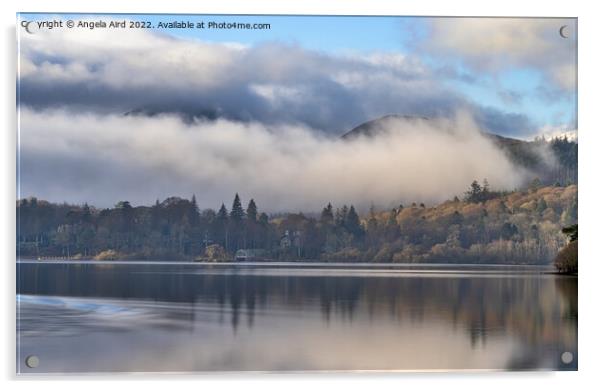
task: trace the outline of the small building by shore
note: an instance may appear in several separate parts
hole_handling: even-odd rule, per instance
[[[235,254],[235,261],[255,261],[268,260],[268,252],[263,249],[238,249]]]

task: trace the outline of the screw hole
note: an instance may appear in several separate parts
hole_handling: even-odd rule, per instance
[[[29,355],[31,356],[26,357],[25,361],[26,365],[30,368],[35,368],[39,366],[39,359],[38,357],[34,355]]]

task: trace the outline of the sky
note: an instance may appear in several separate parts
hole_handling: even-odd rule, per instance
[[[440,39],[440,29],[432,28],[438,21],[445,23],[445,18],[435,19],[431,18],[382,16],[335,17],[327,16],[283,16],[273,17],[251,16],[210,16],[184,17],[183,20],[252,23],[271,23],[270,31],[211,30],[200,33],[194,30],[178,30],[171,32],[175,36],[218,42],[235,42],[247,45],[255,45],[267,41],[297,44],[305,48],[330,53],[355,53],[359,55],[377,52],[399,53],[403,55],[415,55],[436,68],[454,68],[462,77],[449,77],[445,82],[474,101],[506,111],[524,114],[531,118],[537,131],[549,127],[565,127],[570,130],[574,129],[576,92],[574,84],[563,85],[565,91],[557,91],[557,85],[547,85],[546,69],[542,69],[543,61],[537,64],[524,61],[496,70],[495,74],[471,67],[472,63],[464,63],[460,57],[462,46],[471,46],[472,32],[453,43],[459,49],[458,57],[439,56],[436,50],[420,51],[423,42],[435,34],[435,39]],[[552,19],[542,29],[542,34],[549,34],[550,48],[548,55],[562,58],[558,61],[572,64],[576,62],[575,36],[568,40],[561,37],[559,31],[561,26],[568,25],[576,32],[575,20]],[[491,30],[496,28],[495,24],[499,24],[503,31],[498,34],[514,33],[522,23],[519,18],[509,22],[499,19],[480,20],[483,26],[474,26],[480,29]],[[157,21],[166,19],[160,17],[139,16],[133,19]],[[576,68],[572,67],[567,77],[576,78]],[[462,28],[460,23],[453,21],[454,28]],[[481,55],[488,56],[487,46]],[[512,55],[500,51],[501,56]],[[532,31],[524,34],[531,38]],[[175,17],[166,20],[179,20]],[[506,50],[513,50],[511,45]]]
[[[460,123],[469,130],[482,152],[479,133],[486,132],[523,139],[576,130],[576,19],[560,19],[285,16],[200,15],[80,15],[19,14],[20,21],[31,22],[29,29],[18,28],[19,48],[18,106],[20,110],[20,198],[34,195],[54,201],[88,202],[108,207],[127,194],[134,203],[152,202],[163,195],[188,195],[202,188],[211,188],[204,197],[210,207],[242,185],[277,208],[303,209],[317,206],[327,198],[310,195],[312,186],[332,181],[345,191],[326,191],[341,201],[391,203],[401,198],[437,201],[459,191],[471,175],[494,177],[500,188],[515,187],[524,176],[521,172],[498,176],[493,166],[507,166],[502,156],[494,156],[491,171],[481,169],[478,159],[454,164],[466,145],[433,134],[433,129],[444,128],[463,138],[467,131],[456,128]],[[408,138],[389,140],[400,148],[371,172],[344,156],[362,149],[367,159],[388,154],[381,149],[365,150],[365,143],[352,150],[338,143],[339,136],[361,123],[389,114],[429,117],[434,121],[422,133],[426,140],[459,146],[447,154],[454,170],[466,172],[442,186],[417,182],[412,192],[395,183],[386,190],[364,193],[366,177],[391,175],[409,161],[396,159],[396,153],[411,154]],[[168,29],[46,28],[36,23],[51,20],[97,21],[126,20],[150,22],[153,27],[164,21],[270,23],[270,30],[212,29]],[[365,171],[357,176],[358,186],[324,174],[300,164],[310,154],[313,161],[329,161],[330,165]],[[278,175],[267,180],[232,172],[252,163],[262,166],[259,158],[286,168]],[[181,152],[215,154],[207,145],[213,143],[224,154],[190,158],[197,166],[182,161]],[[296,192],[275,189],[287,175],[298,176]],[[248,136],[245,143],[263,154],[241,152],[232,134]],[[437,145],[422,163],[432,167],[432,175],[441,169],[432,163]],[[403,182],[416,182],[407,171]],[[560,27],[566,26],[567,39],[561,36]]]

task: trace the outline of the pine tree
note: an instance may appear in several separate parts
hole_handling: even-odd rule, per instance
[[[349,209],[348,209],[347,205],[345,205],[341,208],[336,209],[335,219],[335,223],[337,226],[344,227]]]
[[[327,225],[332,224],[334,219],[333,210],[331,203],[327,203],[329,204],[322,210],[320,221],[323,225]]]
[[[223,203],[222,204],[217,214],[215,221],[216,225],[215,232],[216,239],[227,251],[229,246],[229,220],[228,211]]]
[[[253,222],[257,221],[257,217],[258,213],[256,204],[253,199],[251,199],[248,204],[247,210],[246,212],[248,220],[252,221]]]
[[[227,222],[228,220],[228,211],[223,203],[222,204],[217,214],[217,220],[224,221],[222,222]]]
[[[246,226],[244,222],[245,214],[239,195],[236,193],[230,214],[229,239],[231,248],[233,251],[237,250],[241,248],[246,248],[247,244]]]
[[[192,206],[195,211],[200,214],[199,208],[197,202],[195,194],[193,194],[191,201]]]
[[[91,222],[92,220],[92,215],[88,204],[86,203],[85,203],[82,210],[82,222],[86,224]]]
[[[268,215],[264,212],[262,212],[259,217],[259,222],[262,224],[267,226],[268,225],[269,219]]]
[[[468,190],[465,194],[465,200],[468,202],[479,203],[482,199],[482,194],[483,190],[481,186],[476,179],[471,183],[469,191]]]
[[[359,217],[353,205],[352,204],[346,215],[345,223],[345,228],[352,234],[357,238],[362,235],[363,231],[360,221]]]
[[[189,221],[192,227],[198,227],[200,223],[200,212],[197,204],[196,197],[193,193],[193,195],[190,204],[190,208],[188,216]]]
[[[236,193],[233,203],[231,212],[230,213],[230,218],[232,222],[237,223],[242,221],[245,215],[245,213],[242,207],[241,201],[239,197],[238,193]]]
[[[255,202],[252,198],[248,204],[246,213],[247,217],[245,223],[245,227],[243,239],[243,244],[248,248],[256,248],[258,244],[259,237],[258,236],[257,213],[257,207]]]

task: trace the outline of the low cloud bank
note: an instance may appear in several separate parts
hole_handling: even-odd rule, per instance
[[[469,115],[460,113],[452,119],[438,119],[419,122],[396,120],[386,122],[384,132],[375,137],[359,137],[349,141],[325,135],[303,126],[286,125],[272,126],[256,123],[243,123],[224,120],[186,123],[175,116],[163,115],[152,117],[69,113],[63,110],[36,111],[22,107],[20,150],[20,196],[25,197],[32,195],[52,201],[86,202],[103,207],[111,206],[119,200],[128,200],[135,204],[148,204],[171,195],[190,197],[194,192],[201,207],[217,208],[224,201],[228,207],[237,191],[246,203],[253,196],[261,209],[269,211],[317,211],[328,202],[339,205],[345,203],[365,209],[372,204],[383,207],[416,201],[435,203],[461,194],[472,180],[487,178],[493,188],[512,189],[522,184],[528,173],[517,168],[485,137]]]

